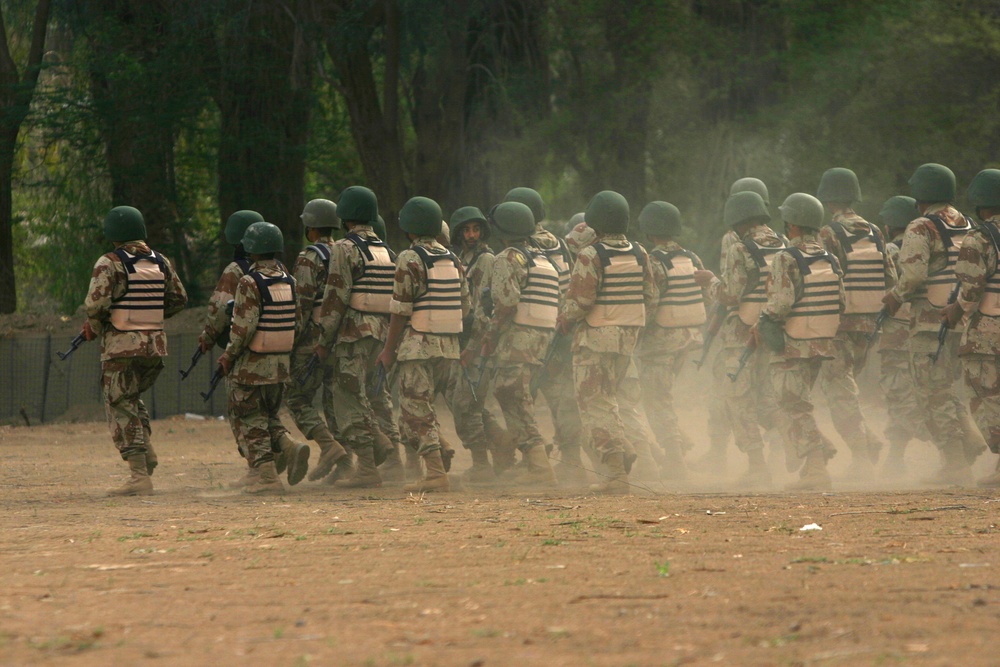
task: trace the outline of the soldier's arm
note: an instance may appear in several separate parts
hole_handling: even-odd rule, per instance
[[[468,281],[464,268],[460,262],[457,266],[460,277],[460,289],[462,309],[462,315],[463,321],[471,312],[472,306]]]
[[[766,285],[767,302],[762,312],[771,319],[777,321],[784,321],[787,317],[796,301],[801,288],[796,283],[802,279],[798,276],[798,271],[794,257],[785,252],[779,252],[775,258]]]
[[[570,283],[566,297],[560,308],[560,318],[569,325],[582,320],[593,307],[596,300],[600,278],[597,267],[599,261],[594,250],[589,247],[581,251],[572,270]]]
[[[164,257],[165,275],[164,318],[170,318],[183,310],[187,303],[188,299],[187,293],[182,282],[168,259]]]
[[[825,250],[836,257],[842,267],[846,266],[846,257],[840,244],[839,240],[833,230],[830,226],[825,226],[820,229],[819,235],[821,243]]]
[[[753,262],[742,243],[735,243],[729,247],[722,266],[722,276],[711,283],[709,290],[712,300],[729,307],[734,307],[738,305],[748,283],[747,262]]]
[[[100,335],[108,324],[110,318],[113,296],[113,287],[115,280],[115,270],[114,263],[108,255],[103,255],[95,264],[84,305],[90,327],[94,333]]]
[[[251,277],[244,277],[239,282],[234,297],[233,314],[229,344],[223,354],[231,365],[237,358],[244,353],[255,333],[260,315],[260,297],[255,283]]]
[[[205,325],[202,333],[199,337],[199,344],[207,348],[214,344],[221,331],[225,328],[228,323],[226,308],[228,301],[233,300],[239,279],[242,272],[234,261],[228,265],[220,277],[208,304]]]
[[[493,315],[484,336],[484,344],[489,348],[494,347],[502,333],[512,325],[521,293],[521,276],[515,263],[519,260],[523,261],[523,257],[518,254],[503,254],[494,263],[491,278],[491,292],[493,300]]]
[[[966,237],[961,247],[955,269],[955,274],[961,285],[957,301],[965,312],[970,312],[977,309],[984,293],[991,266],[995,269],[997,260],[995,251],[980,232],[973,232]]]
[[[897,275],[895,263],[890,255],[883,233],[877,226],[874,232],[880,240],[885,251],[883,255],[884,269],[884,278],[887,289],[890,289],[896,285],[897,281]]]
[[[349,306],[354,277],[354,267],[351,261],[351,254],[346,243],[339,242],[334,244],[331,254],[329,269],[323,299],[321,305],[319,325],[321,331],[318,343],[319,346],[329,349],[335,345],[337,333]]]
[[[418,296],[422,285],[426,284],[426,272],[422,263],[415,251],[405,250],[397,257],[392,300],[390,302],[390,323],[384,348],[378,359],[386,370],[394,364],[398,345],[404,330],[413,312],[413,304]]]
[[[314,250],[305,249],[299,254],[293,268],[292,275],[296,282],[296,332],[300,334],[304,331],[312,316],[312,311],[317,291],[324,289],[324,285],[317,285],[318,261],[322,261]]]
[[[651,258],[647,253],[643,269],[643,298],[648,321],[653,316],[659,297],[659,289],[657,281],[653,271]]]
[[[927,279],[931,248],[931,240],[929,228],[918,220],[910,223],[904,234],[898,258],[900,271],[897,277],[897,281],[891,292],[900,302],[906,302],[925,283]]]

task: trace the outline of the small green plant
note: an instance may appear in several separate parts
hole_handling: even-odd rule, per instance
[[[120,536],[118,539],[119,542],[123,542],[131,540],[135,540],[148,537],[152,537],[150,533],[137,532],[129,535]]]
[[[654,562],[657,572],[659,577],[669,577],[670,563],[666,560],[662,562]]]

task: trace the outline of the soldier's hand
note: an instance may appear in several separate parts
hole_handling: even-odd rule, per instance
[[[225,355],[220,356],[218,360],[218,365],[222,372],[222,376],[228,376],[232,368],[232,362],[229,357]]]
[[[964,315],[964,310],[957,302],[948,305],[943,309],[941,317],[941,322],[946,325],[948,329],[954,329],[961,320]]]
[[[89,321],[85,321],[81,329],[81,333],[86,341],[91,341],[96,338],[96,334],[93,330]]]
[[[711,271],[702,269],[703,270],[696,270],[692,276],[699,287],[705,287],[711,284],[712,280],[715,278],[715,274]]]
[[[759,347],[761,342],[761,336],[757,322],[750,328],[750,338],[753,342],[755,346]]]
[[[883,296],[882,302],[886,310],[890,317],[894,316],[902,304],[895,296],[892,292],[888,292]]]
[[[470,348],[472,347],[468,347],[462,351],[460,357],[460,364],[464,367],[470,367],[473,363],[475,356],[475,351]]]
[[[396,351],[385,347],[379,355],[376,361],[376,364],[381,363],[383,367],[387,372],[394,364],[396,360]]]
[[[314,348],[314,353],[321,363],[326,361],[329,354],[329,350],[325,347],[321,345],[316,345]]]
[[[210,350],[212,346],[212,342],[208,341],[204,334],[199,336],[199,340],[198,342],[200,351],[204,354],[207,354]]]
[[[566,335],[570,333],[571,326],[564,316],[560,314],[557,319],[556,327],[558,334],[562,335]]]

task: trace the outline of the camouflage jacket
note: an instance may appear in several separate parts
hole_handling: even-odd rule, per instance
[[[910,326],[909,322],[904,322],[890,318],[884,321],[879,338],[879,350],[908,351],[908,345]],[[900,237],[886,242],[886,254],[892,263],[897,275],[899,270]]]
[[[472,327],[466,347],[478,351],[481,347],[484,334],[489,324],[489,319],[482,300],[484,290],[491,287],[491,278],[496,258],[489,246],[484,242],[480,241],[472,249],[456,248],[452,249],[459,258],[466,270],[466,276],[469,284],[471,311],[471,323]]]
[[[874,331],[874,320],[878,314],[852,314],[841,316],[840,332],[859,332],[868,334]],[[849,235],[868,234],[870,230],[868,222],[851,210],[847,212],[834,213],[830,222],[842,224]],[[820,231],[819,236],[826,250],[836,257],[842,269],[846,271],[848,267],[846,255],[839,238],[830,226],[824,226]],[[886,251],[884,258],[883,269],[886,289],[890,289],[896,284],[896,268]],[[884,245],[884,237],[881,230],[875,227],[874,232]]]
[[[296,348],[304,349],[313,347],[318,336],[318,331],[312,321],[314,307],[317,294],[322,294],[327,283],[328,266],[319,253],[306,247],[298,254],[292,273],[295,280],[297,305],[296,316]],[[309,245],[325,245],[331,252],[334,244],[330,237],[326,236]]]
[[[389,317],[384,314],[358,311],[350,307],[351,294],[355,281],[362,276],[364,269],[364,257],[356,245],[348,239],[340,239],[333,244],[324,297],[321,306],[318,343],[329,350],[339,343],[353,343],[368,337],[383,341],[387,338]],[[355,225],[351,231],[367,241],[380,241],[379,237],[369,225]]]
[[[742,296],[754,289],[761,277],[760,270],[742,240],[747,239],[766,247],[781,247],[784,241],[768,225],[760,224],[751,228],[739,242],[732,243],[723,257],[720,277],[715,278],[708,287],[708,295],[715,302],[728,307],[730,311],[719,333],[719,339],[725,347],[743,348],[749,340],[750,327],[742,322],[736,313]]]
[[[642,358],[650,359],[662,355],[673,354],[685,350],[696,349],[703,344],[702,326],[665,328],[658,326],[652,321],[655,316],[655,306],[648,314],[647,320],[650,322],[646,328],[638,354]],[[668,280],[666,269],[661,262],[654,259],[650,262],[652,275],[660,295],[667,289]],[[654,247],[653,251],[659,250],[668,253],[684,249],[681,245],[672,240]],[[694,263],[696,269],[703,269],[703,262],[695,254]]]
[[[426,291],[427,279],[427,272],[422,259],[412,247],[418,245],[426,249],[432,254],[443,254],[448,250],[432,237],[421,236],[412,241],[411,248],[401,252],[397,258],[392,301],[390,307],[392,313],[410,318],[413,312],[413,303]],[[460,355],[459,335],[435,334],[418,332],[407,326],[404,331],[397,352],[397,361],[420,360],[435,358],[458,359]],[[463,318],[468,315],[470,307],[468,284],[464,271],[460,269],[462,309]]]
[[[583,320],[594,306],[603,275],[601,264],[594,246],[590,245],[581,250],[572,269],[570,286],[560,308],[561,315],[568,324],[576,324],[572,347],[574,354],[583,348],[600,353],[633,354],[642,328],[614,326],[592,327]],[[648,320],[660,296],[653,278],[650,262],[647,255],[644,270],[643,298]],[[626,248],[630,243],[624,234],[599,234],[596,239],[612,248]]]
[[[947,251],[933,223],[927,217],[920,217],[910,222],[904,234],[899,255],[899,269],[896,286],[890,292],[901,302],[911,301],[913,316],[911,332],[937,332],[939,328],[941,309],[933,307],[925,297],[921,298],[922,290],[929,274],[942,270],[947,266]],[[941,204],[929,208],[925,213],[938,215],[948,226],[961,227],[966,224],[964,216],[951,205]]]
[[[222,355],[233,363],[228,377],[233,382],[244,385],[263,385],[283,383],[288,379],[289,360],[290,354],[262,354],[251,351],[248,346],[255,333],[261,312],[261,297],[254,279],[249,275],[244,275],[238,282],[234,299],[233,317],[229,344]],[[278,262],[272,259],[259,261],[250,266],[250,270],[258,270],[265,277],[281,276],[282,271]]]
[[[496,348],[493,357],[499,364],[541,364],[555,331],[514,324],[514,319],[521,296],[521,290],[526,286],[528,277],[528,264],[524,254],[517,248],[523,248],[523,244],[518,243],[499,252],[495,260],[490,284],[494,307],[493,316],[483,338]]]
[[[206,320],[203,331],[199,338],[199,344],[204,343],[210,346],[214,345],[220,334],[230,322],[226,309],[227,303],[234,298],[238,282],[245,274],[243,268],[235,260],[227,265],[219,279],[207,306]]]
[[[85,302],[85,308],[90,326],[96,335],[101,336],[101,361],[127,357],[154,357],[167,355],[167,336],[162,330],[148,331],[119,331],[110,324],[112,303],[125,296],[127,285],[127,275],[125,267],[118,256],[112,252],[101,256],[95,264]],[[188,301],[186,291],[168,259],[164,257],[165,286],[164,299],[164,317],[169,318],[182,310]],[[130,241],[118,246],[132,255],[148,255],[152,251],[144,241]]]
[[[767,302],[762,312],[775,321],[784,322],[793,307],[801,297],[804,289],[804,282],[797,263],[792,254],[783,251],[776,254],[766,286]],[[797,340],[786,335],[784,355],[774,354],[774,360],[817,357],[830,358],[834,357],[834,338]],[[800,249],[804,255],[817,255],[823,252],[824,248],[817,234],[807,234],[791,240],[791,246]],[[840,308],[843,309],[846,301],[842,280],[840,286]]]
[[[983,222],[981,226],[967,236],[961,248],[956,266],[956,275],[961,284],[958,301],[970,319],[962,339],[959,355],[973,354],[1000,355],[1000,318],[983,315],[977,310],[984,295],[987,281],[998,270],[998,260],[997,251],[989,235],[983,227],[990,224],[1000,235],[1000,216],[995,216]]]

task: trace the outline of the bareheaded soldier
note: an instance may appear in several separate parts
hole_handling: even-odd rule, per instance
[[[329,358],[310,373],[305,370],[313,358],[315,346],[320,336],[319,320],[328,276],[333,245],[332,233],[342,227],[333,202],[325,199],[313,199],[306,204],[301,217],[310,245],[300,252],[292,272],[295,283],[297,304],[295,348],[291,357],[290,377],[286,387],[285,400],[294,421],[301,432],[319,445],[321,453],[319,462],[309,474],[309,479],[314,480],[327,475],[335,464],[349,469],[350,456],[333,435],[337,428],[334,407],[334,358]],[[315,395],[322,386],[323,392],[322,402],[325,418],[321,417],[314,404]],[[294,477],[289,470],[289,483],[293,484],[300,480],[302,471]]]
[[[899,308],[893,317],[887,317],[882,325],[878,349],[880,360],[880,385],[886,401],[888,418],[885,435],[889,442],[889,451],[882,469],[883,476],[900,476],[904,471],[904,456],[907,445],[920,431],[924,420],[919,410],[910,362],[909,343],[911,320],[910,304],[906,303]],[[903,234],[909,223],[918,216],[915,199],[905,196],[894,196],[887,200],[881,207],[880,216],[884,223],[888,240],[884,246],[898,276],[899,270],[899,255]]]
[[[392,297],[390,304],[391,317],[386,342],[378,360],[387,374],[399,362],[398,372],[401,434],[406,444],[417,449],[423,460],[426,469],[423,479],[403,487],[407,492],[447,491],[450,487],[442,456],[439,426],[433,403],[436,392],[445,386],[460,358],[459,336],[463,320],[470,311],[468,285],[460,260],[434,239],[441,231],[442,213],[438,203],[424,197],[413,197],[400,210],[399,225],[411,240],[411,246],[399,254],[396,260]]]
[[[626,494],[630,492],[625,456],[627,446],[623,423],[618,411],[617,392],[629,369],[639,336],[646,323],[646,314],[653,306],[658,296],[646,252],[641,246],[629,242],[626,236],[629,224],[629,204],[620,193],[603,190],[592,198],[585,212],[586,222],[596,233],[596,243],[580,250],[572,272],[570,287],[560,309],[558,328],[563,335],[572,332],[573,373],[576,398],[584,433],[589,433],[595,450],[608,470],[607,480],[591,487],[595,493]]]
[[[896,275],[894,267],[886,251],[882,231],[854,212],[853,205],[862,200],[859,182],[853,170],[838,167],[827,170],[821,178],[816,196],[833,216],[829,224],[821,230],[820,237],[827,251],[837,258],[843,273],[846,303],[834,345],[835,357],[822,366],[820,384],[830,403],[831,414],[835,427],[850,449],[852,458],[849,476],[859,480],[871,479],[882,443],[868,428],[860,406],[858,389],[855,378],[862,370],[867,357],[868,337],[874,330],[875,319],[882,307],[881,296],[895,284]]]
[[[997,268],[1000,257],[1000,170],[988,169],[979,173],[970,184],[968,198],[982,224],[968,234],[962,245],[955,270],[961,286],[956,302],[946,307],[942,318],[952,329],[966,316],[970,317],[958,354],[962,361],[966,384],[972,393],[971,411],[977,425],[994,455],[1000,453],[1000,273]],[[1000,488],[1000,460],[995,472],[979,480],[979,487]]]
[[[164,366],[162,357],[167,355],[167,338],[163,330],[163,320],[181,311],[187,302],[186,292],[169,261],[146,244],[146,230],[142,214],[131,206],[118,206],[109,212],[104,221],[104,237],[114,244],[114,250],[102,256],[95,264],[85,303],[87,318],[82,330],[83,337],[89,341],[101,336],[102,391],[112,438],[123,460],[128,461],[131,477],[122,487],[109,491],[112,496],[150,495],[154,489],[150,478],[157,464],[157,458],[150,441],[151,430],[149,416],[140,395],[152,387]]]
[[[953,172],[943,165],[931,163],[920,166],[908,181],[920,215],[909,224],[904,234],[899,256],[898,284],[884,296],[883,302],[889,315],[895,315],[901,305],[907,302],[912,304],[911,335],[909,341],[911,361],[920,412],[944,460],[944,465],[936,475],[927,481],[933,484],[968,484],[972,482],[971,464],[980,452],[978,443],[967,437],[963,427],[961,409],[954,390],[953,375],[960,334],[954,331],[947,335],[944,346],[935,360],[942,312],[951,299],[956,281],[954,269],[962,242],[973,226],[972,221],[951,205],[956,196],[956,181]]]
[[[378,487],[383,481],[377,465],[383,462],[377,451],[382,433],[366,389],[369,376],[388,332],[395,256],[371,226],[378,216],[376,195],[366,187],[350,186],[340,194],[338,212],[347,230],[346,236],[333,245],[325,295],[319,319],[321,331],[314,350],[323,359],[329,354],[335,359],[335,379],[333,394],[341,440],[357,455],[357,467],[353,475],[337,481],[339,485],[355,488]],[[389,440],[389,456],[394,454],[393,481],[402,479],[402,465],[394,441]],[[376,400],[387,401],[388,384],[383,382]],[[329,472],[335,461],[331,460],[317,472],[320,477]]]
[[[490,283],[493,303],[492,317],[483,338],[481,355],[491,360],[496,369],[494,380],[494,395],[502,410],[508,429],[528,464],[516,482],[552,484],[556,481],[535,419],[534,398],[529,389],[534,373],[538,372],[554,335],[560,300],[558,272],[550,259],[531,244],[530,238],[536,227],[531,210],[526,205],[516,202],[503,202],[491,212],[491,224],[496,234],[506,247],[496,255]]]
[[[251,261],[249,271],[237,283],[229,344],[218,360],[219,367],[228,380],[228,414],[234,435],[241,450],[245,452],[249,468],[242,484],[244,493],[279,493],[283,491],[275,464],[275,453],[281,450],[282,441],[292,440],[278,416],[289,371],[290,354],[294,346],[296,311],[295,282],[274,256],[284,248],[282,232],[272,223],[258,222],[249,226],[243,238],[243,245]],[[301,460],[288,462],[290,468],[307,466],[309,446],[299,445]]]
[[[683,436],[673,404],[673,384],[684,363],[689,351],[699,349],[703,341],[701,326],[707,319],[702,290],[694,280],[694,271],[704,269],[701,259],[692,252],[683,248],[677,241],[681,231],[681,215],[677,207],[667,202],[656,201],[647,205],[639,215],[640,230],[651,240],[652,248],[649,252],[652,274],[659,293],[659,302],[639,348],[642,395],[646,415],[664,453],[661,476],[671,479],[684,479],[687,475],[683,459]]]
[[[788,490],[827,490],[832,488],[826,462],[836,453],[829,442],[819,431],[814,417],[810,394],[824,361],[834,357],[834,342],[845,301],[844,289],[837,259],[825,250],[819,236],[824,217],[823,205],[812,195],[796,193],[789,196],[779,208],[792,245],[775,255],[766,287],[767,302],[753,333],[761,345],[768,347],[777,354],[771,359],[771,376],[778,401],[788,417],[783,422],[786,442],[791,443],[804,461],[799,480],[788,486]]]

